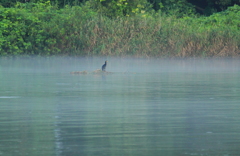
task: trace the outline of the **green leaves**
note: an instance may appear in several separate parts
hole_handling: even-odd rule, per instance
[[[131,1],[133,0],[89,0],[86,4],[91,8],[97,12],[102,15],[109,16],[107,17],[113,18],[127,16],[133,16],[141,14],[143,15],[146,14],[147,10],[150,10],[150,3],[146,0],[137,0]]]
[[[181,56],[188,54],[194,56],[198,55],[202,50],[206,56],[209,50],[218,49],[229,47],[238,47],[233,50],[237,51],[239,46],[240,14],[240,7],[236,5],[222,12],[214,14],[208,17],[198,17],[192,16],[191,7],[185,5],[186,0],[173,0],[169,1],[157,0],[162,11],[158,13],[153,12],[146,0],[138,0],[134,1],[126,0],[91,0],[82,6],[66,6],[60,9],[50,4],[49,1],[41,3],[19,3],[13,8],[6,8],[0,7],[0,55],[32,54],[41,55],[63,54],[68,55],[85,55],[89,54],[106,55],[125,55],[129,54],[136,55],[151,55],[155,56],[160,55],[168,55],[172,52],[176,55],[180,56],[177,52],[184,52]]]

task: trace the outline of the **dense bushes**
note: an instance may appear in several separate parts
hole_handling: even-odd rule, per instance
[[[42,3],[36,4],[32,3],[27,5],[19,3],[15,8],[0,8],[0,18],[1,22],[0,33],[1,40],[0,45],[1,55],[10,54],[33,54],[36,52],[49,50],[45,48],[49,46],[48,42],[49,42],[48,34],[43,27],[44,23],[52,17],[57,13],[51,10],[52,6],[48,4]]]
[[[27,3],[23,4],[19,3],[13,8],[0,8],[0,55],[7,55],[25,54],[30,55],[34,54],[39,55],[51,55],[55,54],[68,55],[123,55],[146,56],[179,56],[183,57],[190,56],[240,56],[240,7],[236,5],[223,12],[214,14],[208,17],[192,17],[184,16],[180,18],[173,16],[167,16],[162,13],[142,12],[128,16],[118,16],[113,18],[103,15],[92,9],[89,5],[79,6],[65,6],[62,10],[48,2],[42,3]]]

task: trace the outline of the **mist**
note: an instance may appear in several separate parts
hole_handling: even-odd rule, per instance
[[[174,156],[183,155],[236,155],[240,152],[239,148],[240,144],[240,113],[239,109],[240,97],[240,60],[231,58],[199,58],[177,59],[163,58],[159,59],[107,57],[28,57],[2,58],[0,60],[0,79],[1,83],[0,94],[0,145],[0,155],[55,155],[62,156],[69,155],[73,156],[84,155],[131,155],[135,156],[156,155]],[[106,72],[93,73],[96,69],[100,69],[106,60],[108,61]],[[87,71],[87,74],[70,74],[74,71]]]

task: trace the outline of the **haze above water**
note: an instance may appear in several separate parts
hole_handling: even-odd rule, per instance
[[[240,150],[240,59],[153,59],[119,58],[108,58],[107,70],[113,74],[99,74],[71,75],[70,72],[86,70],[90,72],[100,69],[106,58],[69,58],[59,57],[41,58],[35,57],[33,58],[16,58],[12,59],[0,58],[0,155],[7,156],[86,156],[155,156],[159,155],[166,156],[204,155],[217,156],[239,156]]]

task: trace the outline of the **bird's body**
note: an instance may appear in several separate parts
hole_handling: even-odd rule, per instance
[[[107,62],[107,61],[104,62],[106,63],[102,65],[102,71],[105,71],[106,70]]]

